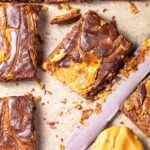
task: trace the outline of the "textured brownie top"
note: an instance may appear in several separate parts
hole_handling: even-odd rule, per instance
[[[67,36],[63,40],[60,44],[48,58],[46,62],[43,64],[43,68],[48,71],[52,72],[54,76],[55,76],[74,90],[87,98],[93,98],[97,93],[105,88],[108,85],[106,84],[111,82],[114,76],[120,67],[125,63],[125,59],[131,51],[131,44],[122,36],[118,34],[116,29],[112,24],[107,23],[103,20],[93,11],[89,11],[77,24]]]
[[[92,0],[1,0],[1,2],[36,2],[43,3],[41,2],[46,3],[55,3],[68,2],[88,2]]]
[[[88,2],[92,0],[44,0],[44,2],[50,3],[54,3],[67,2]]]
[[[150,137],[150,76],[142,82],[131,96],[122,104],[120,108],[122,112],[130,118],[145,134]]]
[[[35,139],[35,135],[33,123],[33,98],[30,96],[20,96],[18,97],[10,97],[0,98],[0,149],[3,150],[33,150],[35,147],[34,143]]]
[[[35,75],[36,69],[36,56],[37,58],[36,50],[36,46],[37,18],[38,20],[37,13],[37,7],[31,4],[18,4],[4,3],[0,3],[0,56],[0,80],[12,80],[33,79]]]
[[[0,0],[2,2],[21,2],[19,3],[24,2],[44,2],[44,0]]]

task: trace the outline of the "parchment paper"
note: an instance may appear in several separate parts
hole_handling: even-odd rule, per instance
[[[34,87],[35,91],[31,93],[35,96],[42,96],[41,102],[36,102],[35,120],[35,124],[37,132],[37,142],[36,144],[37,150],[57,150],[60,148],[60,144],[69,137],[72,132],[79,124],[79,120],[81,115],[81,111],[73,107],[75,102],[82,103],[83,108],[88,108],[93,104],[89,103],[80,96],[69,89],[56,79],[47,73],[44,72],[40,69],[38,69],[38,76],[42,82],[46,85],[46,89],[52,92],[52,95],[46,94],[39,88],[36,81],[20,82],[16,82],[20,84],[19,85],[14,82],[4,83],[0,83],[0,96],[13,95],[23,95],[28,92],[30,92]],[[150,33],[150,2],[135,2],[139,12],[138,14],[132,14],[130,11],[128,2],[100,2],[99,0],[89,4],[70,4],[74,7],[81,8],[81,11],[83,14],[89,10],[94,10],[99,13],[102,17],[108,21],[110,21],[113,15],[115,16],[117,21],[117,26],[120,32],[136,45],[135,47]],[[60,26],[56,25],[50,25],[50,21],[51,17],[60,14],[62,11],[58,10],[56,5],[46,5],[49,7],[48,11],[43,11],[40,17],[39,32],[44,42],[40,46],[39,44],[39,48],[42,52],[43,58],[45,60],[48,55],[57,45],[62,39],[70,30],[74,24]],[[121,113],[118,113],[112,121],[110,125],[122,125],[130,127],[134,132],[138,134],[144,145],[146,150],[150,150],[150,139],[145,136],[133,123]],[[54,127],[54,129],[49,126],[48,121],[52,121],[59,122]],[[63,116],[58,116],[58,112],[63,111]],[[64,99],[68,100],[66,104],[62,103]],[[103,9],[108,9],[104,14]],[[147,3],[149,6],[146,6]]]

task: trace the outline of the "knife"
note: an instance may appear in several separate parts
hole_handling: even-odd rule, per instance
[[[64,145],[65,146],[65,150],[85,150],[93,141],[104,128],[107,124],[115,115],[118,111],[119,110],[119,106],[123,103],[125,99],[127,99],[138,85],[146,76],[150,71],[150,49],[149,47],[148,53],[149,54],[145,56],[145,58],[144,62],[139,64],[137,70],[129,74],[128,78],[122,76],[120,81],[119,84],[115,90],[106,98],[106,102],[102,105],[102,112],[98,114],[92,114],[87,121],[88,125],[89,126],[84,126],[82,125],[74,131],[72,135],[68,138]],[[135,52],[137,53],[141,48],[140,46]]]

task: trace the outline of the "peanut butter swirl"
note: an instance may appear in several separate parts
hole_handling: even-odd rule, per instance
[[[111,84],[114,77],[117,73],[119,69],[123,66],[130,53],[132,53],[132,44],[125,39],[122,35],[119,35],[116,28],[99,17],[97,13],[92,11],[88,11],[84,16],[67,35],[59,45],[49,56],[47,60],[43,65],[44,69],[50,72],[60,80],[64,83],[68,85],[71,89],[77,92],[87,98],[92,99],[101,91],[105,89],[109,85]]]
[[[37,16],[37,7],[31,4],[17,4],[5,3],[1,3],[0,6],[0,59],[0,80],[15,80],[30,79],[34,78],[36,70],[36,43],[37,21],[38,17]]]
[[[35,139],[35,135],[33,123],[33,100],[32,96],[22,96],[18,97],[10,97],[0,98],[0,149],[3,150],[34,150],[35,148],[35,143],[34,145]]]

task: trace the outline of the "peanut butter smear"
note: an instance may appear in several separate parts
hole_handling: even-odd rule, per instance
[[[140,140],[136,134],[132,132],[129,128],[125,127],[119,127],[116,126],[109,128],[103,131],[98,137],[93,147],[93,150],[144,150],[143,146]]]

